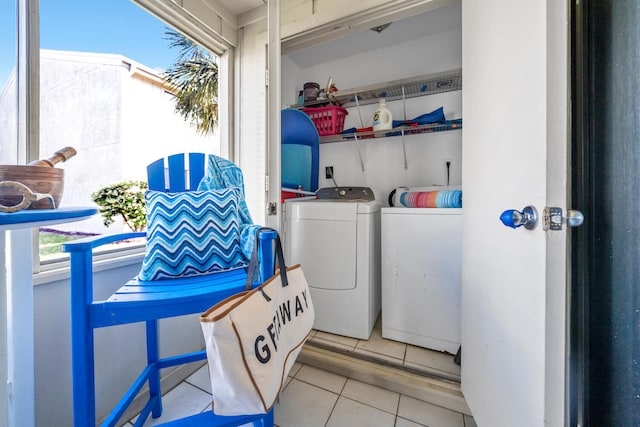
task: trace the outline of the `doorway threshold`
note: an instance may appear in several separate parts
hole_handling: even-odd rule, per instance
[[[461,391],[459,380],[455,377],[444,374],[431,372],[368,355],[359,353],[320,342],[310,340],[305,343],[298,357],[298,361],[318,368],[421,400],[464,414],[472,415]]]

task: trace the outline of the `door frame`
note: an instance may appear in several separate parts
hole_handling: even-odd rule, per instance
[[[619,2],[580,1],[572,4],[572,51],[573,133],[572,206],[584,213],[586,223],[572,234],[569,347],[568,392],[569,421],[571,425],[637,425],[640,419],[640,403],[636,397],[640,392],[640,368],[636,362],[640,356],[640,319],[637,313],[640,305],[640,290],[637,285],[640,269],[637,261],[640,256],[640,226],[637,220],[640,203],[639,163],[640,117],[640,79],[636,76],[640,64],[640,29],[637,25],[640,13],[638,0]]]
[[[569,284],[568,343],[567,382],[567,425],[584,426],[586,412],[589,402],[588,379],[588,297],[589,275],[587,260],[591,251],[588,237],[590,233],[572,233],[571,240],[572,251],[570,258],[571,279]],[[571,203],[573,207],[585,209],[587,203],[589,190],[590,162],[588,158],[588,144],[583,143],[590,139],[587,99],[588,93],[588,86],[586,47],[586,18],[583,8],[573,2],[571,8],[571,91],[572,97],[571,150],[572,165],[571,174]],[[587,220],[583,227],[590,227],[591,221]]]

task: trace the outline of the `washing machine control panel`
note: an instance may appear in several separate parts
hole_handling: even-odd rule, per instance
[[[368,187],[325,187],[317,190],[316,195],[318,199],[333,200],[360,200],[371,201],[375,199],[373,191]]]

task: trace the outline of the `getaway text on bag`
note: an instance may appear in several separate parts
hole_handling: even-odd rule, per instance
[[[281,304],[275,311],[275,315],[273,316],[273,320],[266,329],[271,340],[274,351],[278,351],[277,342],[279,339],[282,327],[291,321],[291,309],[290,305],[291,301],[290,299]],[[255,344],[254,348],[256,357],[262,364],[267,364],[271,358],[271,350],[268,343],[264,343],[266,339],[264,335],[259,335],[255,340]],[[295,296],[295,311],[294,318],[303,313],[309,306],[307,300],[306,290]]]

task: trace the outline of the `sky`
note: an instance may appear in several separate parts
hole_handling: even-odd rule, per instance
[[[167,28],[165,24],[129,0],[40,0],[40,48],[49,49],[101,53],[120,54],[149,67],[156,69],[164,69],[173,63],[178,55],[177,49],[169,49],[164,33]],[[16,0],[0,0],[0,92],[15,65],[16,45]]]

